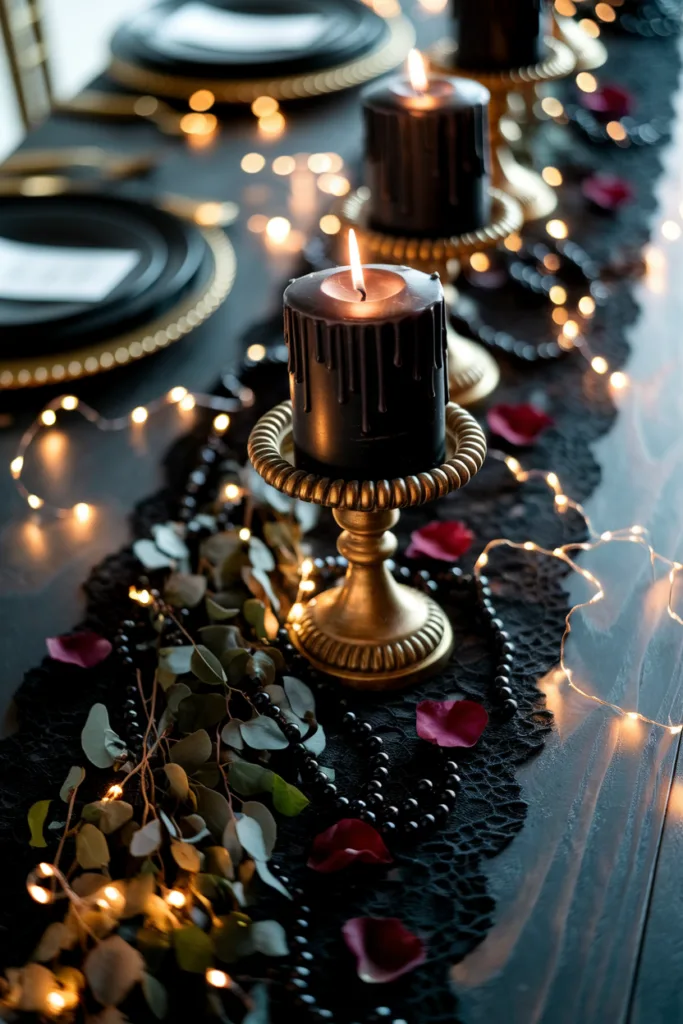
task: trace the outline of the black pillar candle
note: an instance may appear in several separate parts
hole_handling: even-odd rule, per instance
[[[363,268],[366,300],[355,286],[351,268],[335,268],[314,273],[291,282],[284,295],[285,338],[289,351],[290,390],[293,408],[293,435],[296,466],[335,479],[386,479],[418,473],[439,465],[445,457],[445,406],[449,399],[443,290],[437,275],[432,276],[404,267],[370,266]]]
[[[371,192],[371,222],[375,229],[395,234],[434,238],[454,236],[478,229],[490,222],[488,116],[489,92],[483,85],[471,80],[424,74],[424,66],[417,65],[417,79],[413,64],[412,77],[399,75],[372,87],[364,93],[364,112],[366,139],[366,180]]]
[[[545,0],[461,0],[459,7],[459,20],[457,64],[464,69],[475,71],[497,71],[529,66],[537,63],[545,58],[544,36],[547,32]]]

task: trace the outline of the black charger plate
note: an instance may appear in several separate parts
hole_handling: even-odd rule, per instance
[[[164,26],[175,13],[189,4],[192,0],[165,0],[151,8],[142,11],[117,30],[111,44],[113,59],[109,73],[124,85],[172,98],[186,98],[200,87],[212,90],[219,102],[246,102],[262,92],[278,98],[293,98],[345,88],[387,71],[403,59],[414,40],[414,30],[406,19],[385,20],[359,0],[201,0],[202,6],[254,19],[254,46],[240,47],[201,45],[175,40],[171,43],[162,37]],[[269,16],[294,19],[307,15],[322,18],[321,31],[311,40],[274,49],[263,44],[263,27],[255,19]],[[335,72],[330,77],[320,78],[327,72]]]

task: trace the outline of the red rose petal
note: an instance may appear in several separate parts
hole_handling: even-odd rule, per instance
[[[426,958],[426,949],[422,940],[407,929],[398,918],[373,918],[367,917],[350,919],[341,929],[347,946],[355,956],[359,978],[366,983],[386,983],[392,981],[423,963]]]
[[[579,98],[581,105],[586,109],[590,111],[601,121],[617,120],[631,113],[634,105],[632,96],[627,90],[615,85],[603,85],[593,92],[589,93],[581,92]]]
[[[595,174],[583,180],[581,188],[584,196],[590,201],[602,209],[612,211],[617,209],[633,198],[633,190],[629,183],[614,175],[608,174]]]
[[[417,705],[416,716],[416,728],[418,736],[427,741],[442,747],[472,747],[477,743],[488,722],[488,714],[483,706],[476,702],[467,700],[457,701],[445,701],[423,700]]]
[[[532,444],[543,431],[554,424],[554,420],[542,410],[530,404],[511,405],[507,404],[500,404],[491,408],[487,414],[487,422],[492,432],[515,446],[527,446]]]
[[[66,636],[47,638],[46,643],[49,655],[53,660],[76,665],[82,668],[91,668],[105,660],[111,652],[112,646],[108,640],[93,632],[87,631]]]
[[[338,871],[356,861],[374,864],[392,864],[393,859],[382,838],[375,828],[361,819],[343,819],[315,837],[311,854],[308,863],[308,867],[321,873],[329,873]]]
[[[411,534],[411,543],[406,551],[407,557],[412,558],[426,557],[447,562],[455,562],[469,550],[475,538],[474,533],[461,521],[433,521]]]

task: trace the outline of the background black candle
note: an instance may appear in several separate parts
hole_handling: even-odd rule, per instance
[[[550,31],[546,16],[546,0],[460,0],[458,7],[458,40],[457,65],[467,70],[492,71],[523,67],[537,63],[545,58],[544,35]]]
[[[350,479],[389,479],[430,469],[442,462],[445,454],[445,408],[448,398],[448,382],[443,291],[438,278],[404,267],[373,266],[363,267],[367,300],[362,302],[349,268],[336,268],[311,274],[292,282],[284,294],[285,338],[289,351],[290,389],[293,407],[293,431],[296,466],[327,476]]]
[[[371,192],[371,220],[374,227],[390,233],[423,237],[446,237],[476,230],[489,222],[490,205],[489,192],[488,109],[490,95],[487,89],[475,81],[439,76],[426,76],[422,88],[416,88],[407,75],[399,75],[372,87],[364,93],[364,112],[366,139],[366,180]]]

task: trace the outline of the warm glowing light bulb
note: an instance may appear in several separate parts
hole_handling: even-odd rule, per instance
[[[596,306],[594,299],[589,296],[582,296],[578,303],[578,311],[585,317],[590,317],[594,314]]]
[[[18,456],[12,460],[10,464],[10,468],[12,476],[16,479],[19,477],[22,471],[24,463],[24,460],[22,456]]]
[[[352,278],[354,288],[360,293],[362,298],[365,299],[367,294],[358,244],[356,234],[354,230],[350,229],[348,237],[349,249],[349,254]]]
[[[681,236],[682,231],[679,224],[672,220],[665,220],[661,226],[661,232],[664,238],[670,241],[677,241]]]
[[[555,285],[550,288],[549,297],[552,303],[558,305],[564,304],[567,300],[567,293],[565,288],[559,285]]]
[[[245,173],[252,174],[258,173],[265,167],[266,161],[265,157],[258,153],[248,153],[242,159],[241,164],[241,168]]]
[[[258,118],[271,116],[279,110],[279,103],[275,98],[268,96],[260,96],[252,102],[251,107],[252,113]]]
[[[74,505],[73,510],[74,517],[80,522],[86,522],[90,517],[90,507],[86,502],[81,502]]]
[[[316,585],[313,580],[303,580],[300,584],[300,588],[302,592],[306,593],[310,593],[314,591]]]
[[[263,134],[268,135],[276,136],[282,133],[285,127],[285,118],[278,110],[275,113],[259,118],[259,129]]]
[[[310,155],[307,162],[309,170],[316,174],[320,174],[332,171],[332,160],[330,155],[325,153],[316,153]]]
[[[549,472],[546,477],[546,482],[553,488],[559,485],[559,480],[558,476],[553,472]]]
[[[287,218],[281,217],[274,217],[268,220],[266,227],[266,234],[271,241],[277,244],[282,244],[288,237],[291,231],[291,223]]]
[[[224,493],[224,497],[226,501],[233,502],[237,501],[240,497],[242,492],[240,487],[233,483],[229,483],[225,486]]]
[[[594,11],[597,17],[608,24],[616,20],[616,13],[613,7],[608,3],[604,2],[600,2],[595,5]]]
[[[579,21],[579,25],[587,34],[593,38],[599,37],[600,33],[600,29],[596,22],[589,18],[584,18]]]
[[[152,603],[152,597],[148,590],[142,590],[138,591],[134,585],[129,588],[129,598],[142,606],[146,606]]]
[[[43,499],[37,495],[33,494],[29,494],[27,498],[27,503],[32,509],[36,510],[42,507],[44,503]]]
[[[481,568],[485,567],[488,563],[489,559],[487,553],[482,553],[477,560],[475,567],[477,568]]]
[[[567,238],[568,232],[567,226],[565,222],[559,219],[553,219],[546,224],[546,230],[549,235],[554,238],[560,240]]]
[[[545,97],[541,102],[541,108],[548,116],[553,118],[561,116],[564,112],[564,108],[561,102],[556,97]]]
[[[180,890],[175,889],[168,892],[165,898],[167,903],[172,907],[176,909],[181,909],[186,905],[187,899],[186,895]]]
[[[291,606],[289,618],[294,621],[298,620],[302,617],[304,610],[303,606],[300,602],[296,602]]]
[[[215,104],[215,98],[214,93],[207,89],[200,89],[191,95],[188,102],[191,109],[196,112],[206,112]]]
[[[577,322],[572,320],[567,320],[563,326],[563,333],[566,338],[573,340],[577,338],[579,333],[579,327]]]
[[[131,421],[136,424],[143,424],[148,418],[148,412],[146,408],[142,406],[139,406],[134,409],[131,414]]]
[[[330,173],[323,173],[318,179],[317,185],[320,191],[336,197],[341,197],[345,195],[350,191],[351,185],[349,180],[342,175]]]
[[[512,252],[519,252],[523,245],[522,237],[516,233],[511,233],[504,241],[505,248]]]
[[[558,508],[565,508],[568,504],[568,499],[566,495],[562,494],[555,495],[555,503]]]
[[[42,412],[40,417],[41,421],[44,426],[51,426],[55,424],[56,420],[56,413],[51,409],[47,409]]]
[[[300,569],[301,575],[305,577],[311,574],[313,570],[314,566],[313,562],[310,558],[306,558],[302,563]]]
[[[36,871],[39,876],[44,878],[53,877],[54,875],[54,866],[46,862],[41,862],[37,867]]]
[[[320,220],[319,225],[324,234],[331,235],[338,234],[341,228],[341,221],[335,214],[325,214]]]
[[[213,421],[213,428],[218,433],[224,433],[228,428],[230,424],[230,417],[226,414],[218,414]]]
[[[282,155],[284,156],[277,157],[273,162],[272,169],[275,174],[279,176],[287,176],[293,173],[296,168],[296,160],[291,156]]]
[[[211,968],[207,970],[205,975],[207,983],[213,987],[218,988],[226,988],[230,986],[231,982],[230,976],[221,970]]]
[[[682,730],[683,732],[683,726],[679,725],[677,726],[671,726],[669,731],[672,735],[676,735],[681,733]]]
[[[103,803],[120,798],[123,794],[123,788],[120,784],[115,784],[110,787],[105,795]],[[140,593],[148,593],[144,591]]]
[[[248,527],[244,527],[239,530],[239,539],[244,542],[248,542],[251,538],[251,531]]]
[[[52,1012],[59,1013],[66,1007],[66,1000],[63,994],[57,991],[53,991],[47,994],[46,1000],[49,1007]]]
[[[470,265],[473,270],[477,272],[487,272],[490,268],[490,258],[484,253],[474,253],[470,258]]]
[[[517,459],[513,457],[507,457],[505,461],[508,468],[515,476],[521,469],[521,465]]]
[[[115,904],[121,901],[123,894],[114,885],[110,885],[104,888],[104,895],[111,904]]]
[[[636,720],[639,718],[639,714],[635,712],[627,712],[627,717],[632,720]]]
[[[187,394],[187,388],[180,386],[178,386],[171,389],[168,394],[168,398],[170,402],[176,403],[180,402]]]
[[[253,344],[248,347],[246,355],[252,362],[259,362],[263,360],[267,354],[265,346],[261,344]]]
[[[411,49],[408,56],[408,74],[413,90],[418,93],[423,94],[428,90],[429,84],[424,59],[419,50],[415,49]]]
[[[616,371],[610,375],[610,385],[616,390],[624,390],[628,385],[628,378],[626,374],[621,371]]]
[[[555,187],[559,187],[563,182],[563,177],[561,173],[557,168],[550,166],[543,168],[542,175],[545,182],[549,185]]]
[[[38,903],[43,904],[47,904],[51,902],[52,896],[50,892],[38,885],[34,884],[29,886],[28,887],[28,892],[32,899]]]
[[[624,141],[627,137],[627,132],[623,125],[618,121],[609,121],[605,129],[610,138],[614,141],[619,142]]]
[[[192,410],[195,408],[196,402],[195,396],[191,394],[187,394],[179,403],[179,408],[183,411],[187,412]]]
[[[578,88],[582,91],[588,93],[596,91],[598,83],[594,75],[593,75],[588,72],[582,71],[576,77],[576,83]]]
[[[77,397],[73,395],[67,395],[62,397],[61,402],[61,406],[63,410],[72,411],[77,409],[79,403]]]
[[[600,356],[595,356],[591,361],[591,366],[594,371],[595,372],[600,375],[604,375],[608,371],[609,367],[607,362],[604,358]]]

